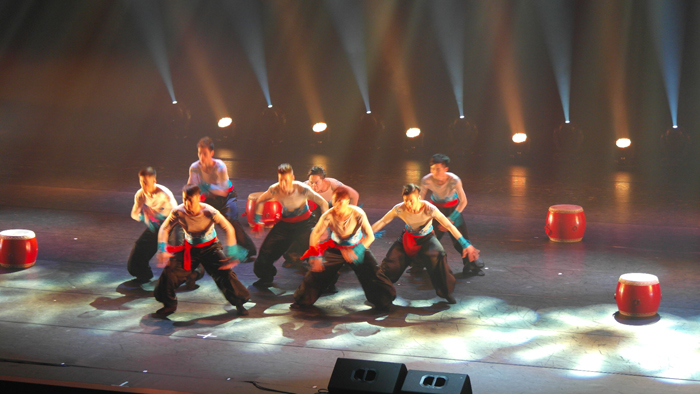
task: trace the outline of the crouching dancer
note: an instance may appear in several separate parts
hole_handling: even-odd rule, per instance
[[[319,297],[321,290],[325,289],[330,283],[334,283],[342,266],[348,264],[356,274],[368,301],[373,304],[375,309],[382,311],[388,310],[396,296],[396,292],[391,282],[379,268],[376,259],[368,248],[375,238],[365,212],[360,208],[350,204],[350,194],[347,188],[340,186],[333,193],[332,200],[333,206],[321,216],[310,236],[309,249],[301,259],[309,258],[311,269],[305,276],[302,283],[294,294],[295,303],[290,306],[291,309],[300,309],[314,304]],[[331,238],[323,243],[318,243],[328,227],[331,231]]]
[[[175,291],[200,264],[213,279],[225,298],[237,309],[238,315],[248,315],[243,305],[249,298],[249,291],[238,279],[232,268],[246,258],[246,249],[236,244],[235,230],[221,213],[207,204],[200,202],[200,188],[196,185],[186,185],[183,189],[183,204],[174,208],[159,230],[158,239],[159,254],[158,259],[160,267],[165,267],[154,290],[155,299],[165,305],[155,313],[156,317],[164,317],[174,312],[177,308],[177,299]],[[185,244],[179,247],[165,246],[169,233],[178,222],[184,230]],[[216,223],[226,232],[227,244],[223,249],[217,237],[215,226]]]
[[[372,225],[372,230],[376,233],[398,216],[405,222],[405,228],[401,236],[390,248],[380,267],[390,280],[394,283],[399,279],[413,258],[421,265],[427,268],[433,286],[438,296],[446,299],[449,304],[457,303],[452,296],[456,280],[447,262],[446,254],[442,246],[435,236],[432,225],[433,219],[446,228],[462,246],[462,258],[469,256],[471,262],[479,258],[479,251],[466,240],[452,223],[435,206],[428,202],[420,199],[420,187],[413,184],[404,185],[403,194],[404,202],[396,205],[381,219]]]

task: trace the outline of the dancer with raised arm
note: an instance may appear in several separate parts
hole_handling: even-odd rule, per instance
[[[465,239],[469,240],[467,227],[461,213],[467,205],[467,198],[463,188],[461,179],[449,171],[450,158],[442,154],[434,154],[430,160],[430,173],[422,178],[420,198],[424,200],[430,194],[431,203],[452,222]],[[485,266],[481,258],[472,260],[468,257],[463,257],[463,276],[484,276],[485,272],[481,269]],[[435,235],[439,241],[448,230],[443,226],[438,225],[435,229]],[[454,248],[461,253],[462,246],[451,232],[450,235]]]
[[[420,199],[420,186],[409,184],[403,187],[403,202],[396,205],[381,219],[372,225],[372,230],[376,233],[397,217],[405,221],[405,227],[401,236],[390,248],[380,267],[393,283],[397,282],[411,261],[415,260],[427,268],[433,286],[438,296],[446,299],[449,304],[457,303],[451,295],[456,281],[448,264],[445,251],[434,235],[432,223],[434,219],[446,228],[458,241],[462,247],[462,257],[468,256],[475,261],[479,256],[479,252],[435,206],[428,202]]]
[[[234,229],[221,213],[209,205],[200,201],[200,188],[196,185],[186,185],[183,190],[183,204],[174,208],[161,227],[158,235],[159,265],[164,268],[154,292],[155,299],[165,305],[154,314],[155,317],[165,317],[176,311],[178,303],[175,291],[200,264],[213,279],[225,298],[237,309],[238,315],[247,315],[248,313],[243,304],[249,300],[249,291],[238,279],[232,268],[246,258],[246,249],[238,245]],[[184,230],[185,240],[184,245],[178,247],[166,246],[169,233],[175,224],[180,224]],[[219,225],[226,233],[226,245],[223,249],[217,237],[215,224]]]
[[[273,199],[279,202],[283,209],[280,221],[274,225],[264,240],[254,264],[254,272],[259,279],[252,285],[264,288],[272,286],[277,270],[274,265],[275,261],[291,248],[295,250],[304,250],[308,249],[310,234],[314,224],[307,200],[312,200],[320,207],[322,212],[327,212],[328,204],[319,194],[315,192],[306,184],[296,181],[291,165],[285,163],[278,167],[278,182],[270,186],[258,199],[256,205],[254,232],[260,235],[263,230],[262,215],[264,208],[264,203]]]
[[[379,268],[376,260],[369,248],[375,238],[365,212],[360,208],[350,204],[350,192],[345,186],[339,186],[333,193],[332,200],[334,206],[323,214],[311,234],[309,250],[301,257],[308,258],[312,269],[305,275],[302,283],[294,294],[295,303],[290,306],[291,309],[299,309],[313,305],[320,296],[321,291],[336,281],[339,271],[344,265],[348,265],[356,274],[368,301],[374,305],[374,309],[381,311],[388,310],[396,296],[396,292],[391,282]],[[327,229],[331,230],[331,238],[324,242],[320,242]]]

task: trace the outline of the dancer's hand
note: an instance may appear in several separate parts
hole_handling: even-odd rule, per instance
[[[157,267],[159,268],[163,268],[167,266],[173,254],[166,252],[162,252],[157,254]]]
[[[323,258],[320,256],[312,256],[308,258],[308,261],[310,266],[310,270],[313,272],[320,272],[324,271],[325,267],[323,264]]]
[[[469,261],[474,261],[478,259],[480,255],[480,250],[476,249],[473,245],[469,245],[467,248],[463,249],[462,258],[467,257],[468,254],[469,258]]]

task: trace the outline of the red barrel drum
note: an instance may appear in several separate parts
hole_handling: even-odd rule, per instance
[[[620,275],[615,296],[619,311],[622,315],[632,317],[648,317],[656,315],[661,301],[661,293],[658,278],[654,275],[642,273],[629,273]]]
[[[4,268],[19,269],[29,268],[35,264],[38,250],[35,233],[33,231],[20,229],[13,229],[0,232],[0,266]]]
[[[262,221],[265,227],[271,227],[279,221],[282,213],[282,206],[278,201],[270,200],[265,202],[262,217]],[[256,210],[257,200],[263,192],[250,193],[247,202],[245,215],[249,224],[251,227],[255,224],[254,220]]]
[[[582,207],[575,205],[561,204],[563,205],[554,205],[549,208],[545,229],[546,233],[551,240],[557,242],[577,242],[581,241],[584,235],[586,224],[585,214]]]

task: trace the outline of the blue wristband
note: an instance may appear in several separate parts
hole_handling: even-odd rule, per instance
[[[260,214],[255,214],[254,218],[254,222],[257,223],[262,223],[262,215]]]
[[[225,248],[225,254],[229,257],[235,260],[244,261],[247,256],[247,250],[243,247],[239,245],[227,245]]]
[[[355,253],[356,257],[356,259],[352,262],[357,263],[358,263],[364,260],[364,256],[366,251],[366,247],[361,243],[352,248],[354,253]]]
[[[466,239],[462,236],[457,240],[464,250],[465,249],[471,245],[470,241]]]
[[[158,242],[158,253],[166,253],[166,249],[167,243],[165,242]]]
[[[374,232],[375,239],[376,238],[381,238],[386,234],[386,230],[380,230],[376,232]]]

